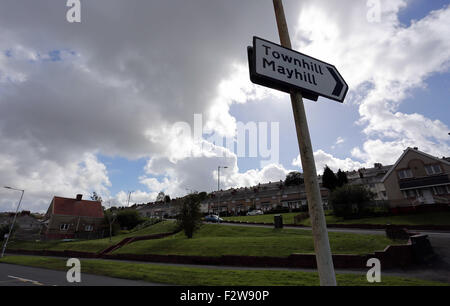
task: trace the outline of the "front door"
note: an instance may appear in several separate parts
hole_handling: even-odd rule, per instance
[[[431,189],[423,189],[424,203],[427,204],[434,204],[434,200],[433,196],[432,191]]]

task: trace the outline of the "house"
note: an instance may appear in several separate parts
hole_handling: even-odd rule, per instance
[[[418,206],[443,204],[447,206],[450,202],[450,163],[447,158],[439,158],[420,151],[416,148],[407,148],[397,161],[385,175],[382,180],[384,184],[391,208],[405,208]]]
[[[28,211],[23,211],[18,213],[15,221],[15,229],[16,229],[13,233],[12,238],[20,240],[36,240],[40,238],[39,236],[42,226],[42,222],[38,219],[32,214]],[[10,227],[13,221],[16,214],[14,213],[4,213],[0,215],[0,226],[6,226]]]
[[[215,213],[237,215],[245,213],[253,209],[259,209],[263,211],[268,211],[279,208],[292,209],[307,209],[307,198],[304,184],[297,186],[286,186],[283,181],[259,184],[251,187],[234,188],[223,191],[213,193],[204,203],[208,203],[209,211]],[[328,206],[328,189],[321,187],[320,190],[324,206]]]
[[[44,223],[45,226],[42,232],[44,239],[56,239],[79,238],[100,238],[104,229],[104,216],[102,206],[100,201],[81,200],[83,195],[79,194],[74,198],[54,197],[45,216]]]
[[[181,207],[183,199],[182,198],[172,199],[166,203],[161,201],[152,203],[152,202],[148,203],[144,205],[138,205],[136,209],[142,217],[153,218],[172,218],[176,217]]]
[[[384,166],[380,163],[375,163],[373,168],[361,168],[356,171],[346,172],[349,184],[354,185],[363,185],[374,194],[374,200],[378,202],[383,202],[388,200],[386,189],[384,184],[383,179],[387,173],[392,167],[392,165]]]

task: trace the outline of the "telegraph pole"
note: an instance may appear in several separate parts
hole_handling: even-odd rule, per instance
[[[336,281],[334,269],[325,218],[315,164],[307,120],[303,102],[303,98],[301,93],[293,90],[290,94],[294,117],[304,177],[304,181],[307,197],[312,227],[312,231],[318,271],[321,286],[336,286]],[[281,45],[287,48],[292,49],[286,20],[283,7],[282,0],[273,0],[274,7],[281,44]]]

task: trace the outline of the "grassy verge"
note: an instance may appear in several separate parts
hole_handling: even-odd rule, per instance
[[[317,273],[311,272],[271,270],[229,270],[168,266],[100,260],[81,260],[81,272],[84,273],[101,275],[119,278],[166,284],[192,286],[318,286],[319,282]],[[448,284],[409,278],[382,276],[382,283],[374,284],[368,283],[364,275],[348,274],[337,274],[337,281],[339,286],[371,286],[375,285],[388,286],[439,286]],[[0,259],[0,263],[16,264],[58,270],[67,271],[66,259],[28,256],[7,256]]]
[[[123,239],[129,237],[149,235],[169,232],[174,231],[176,226],[174,222],[168,221],[164,221],[137,231],[122,235],[114,236],[111,242],[109,238],[90,240],[86,240],[70,242],[52,241],[44,242],[30,242],[18,241],[9,243],[7,248],[14,249],[37,250],[56,250],[58,251],[67,250],[89,252],[99,252],[114,244],[118,243]]]
[[[349,220],[345,220],[332,215],[326,215],[327,224],[379,224],[383,225],[388,224],[415,225],[450,225],[450,212],[432,212],[430,213],[426,213],[406,215],[401,215],[384,217],[368,218]],[[225,217],[224,220],[234,221],[274,223],[274,215],[260,215],[258,216],[249,216]],[[299,213],[285,213],[280,215],[282,215],[284,224],[294,224],[294,216]],[[311,224],[309,218],[299,223],[309,227]]]
[[[294,229],[279,229],[252,227],[229,226],[213,224],[205,224],[194,234],[194,238],[188,240],[182,232],[163,239],[140,241],[127,245],[119,249],[113,253],[134,254],[188,255],[209,256],[233,255],[286,257],[293,253],[314,253],[313,239],[310,231],[306,231]],[[382,235],[370,235],[347,233],[330,233],[329,234],[331,248],[334,254],[365,254],[384,249],[388,245],[402,242],[395,242]]]

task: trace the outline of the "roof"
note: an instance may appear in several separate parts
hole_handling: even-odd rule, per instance
[[[382,179],[382,182],[384,182],[389,176],[392,172],[398,165],[400,162],[406,155],[408,153],[411,151],[416,152],[414,153],[420,154],[431,159],[433,159],[439,162],[441,162],[445,164],[450,165],[450,161],[449,163],[446,159],[441,159],[437,157],[431,155],[418,150],[417,149],[408,147],[403,153],[400,157],[392,167],[386,174]]]
[[[54,196],[53,203],[52,215],[65,215],[78,216],[99,218],[103,218],[103,211],[102,207],[101,202],[97,201],[93,201],[85,200],[78,201],[75,199],[59,197]]]

